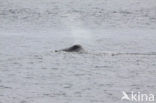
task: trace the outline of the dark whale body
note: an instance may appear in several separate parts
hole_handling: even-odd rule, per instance
[[[83,50],[82,46],[77,44],[78,45],[74,45],[68,48],[67,48],[60,50],[55,50],[55,52],[61,51],[70,52],[82,52]]]

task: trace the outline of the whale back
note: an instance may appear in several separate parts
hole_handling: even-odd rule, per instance
[[[79,52],[83,51],[83,49],[81,45],[75,45],[71,46],[71,47],[60,50],[55,50],[55,52],[61,51],[70,52]]]

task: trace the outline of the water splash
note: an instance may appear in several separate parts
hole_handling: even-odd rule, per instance
[[[92,44],[93,42],[92,34],[90,30],[86,27],[85,27],[84,23],[81,19],[81,15],[78,13],[74,13],[70,14],[66,14],[66,17],[63,21],[64,25],[66,26],[74,40],[74,44]]]

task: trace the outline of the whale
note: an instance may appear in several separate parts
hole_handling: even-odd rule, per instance
[[[55,50],[55,52],[63,51],[66,52],[80,52],[84,51],[83,47],[81,45],[77,44],[74,45],[70,47],[59,50]]]

